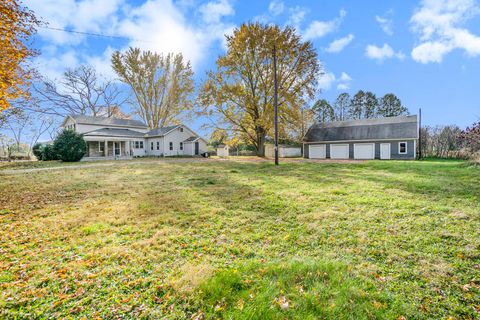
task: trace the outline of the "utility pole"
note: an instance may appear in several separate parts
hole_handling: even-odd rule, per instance
[[[420,107],[419,110],[419,123],[418,134],[419,140],[418,138],[419,144],[419,159],[422,159],[422,133],[421,129],[422,121],[422,111]]]
[[[275,145],[274,149],[275,153],[275,165],[279,165],[278,142],[278,91],[277,70],[277,69],[276,46],[274,44],[273,51],[273,57],[274,79],[274,118],[275,140]]]

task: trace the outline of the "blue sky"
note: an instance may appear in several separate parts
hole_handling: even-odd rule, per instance
[[[147,1],[107,0],[29,0],[24,3],[49,23],[49,27],[116,36],[122,38],[109,38],[81,35],[41,28],[35,41],[42,54],[35,60],[39,70],[50,78],[58,77],[67,67],[74,67],[82,63],[91,64],[108,77],[114,77],[110,64],[111,51],[124,49],[131,45],[160,52],[181,52],[192,61],[198,85],[204,79],[206,71],[214,67],[216,57],[224,52],[224,34],[246,21],[294,25],[303,37],[313,42],[325,69],[321,82],[322,92],[319,96],[333,101],[338,94],[345,91],[354,94],[358,89],[369,90],[380,96],[389,92],[395,93],[414,114],[422,107],[425,125],[455,124],[465,127],[480,118],[480,4],[473,0],[413,0],[397,1],[351,0],[347,1],[213,0],[209,1],[189,0],[151,0]],[[196,130],[201,126],[202,120],[198,119],[189,124]]]

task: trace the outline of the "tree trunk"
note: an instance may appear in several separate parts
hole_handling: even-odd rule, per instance
[[[256,131],[257,141],[257,156],[262,157],[266,156],[265,155],[265,142],[266,134],[264,129],[260,127],[257,127]]]

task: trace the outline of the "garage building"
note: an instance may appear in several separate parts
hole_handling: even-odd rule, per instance
[[[309,128],[304,138],[304,157],[312,159],[357,159],[361,160],[376,159],[397,159],[412,160],[416,158],[416,149],[418,137],[418,122],[416,114],[411,116],[403,116],[372,119],[367,119],[339,121],[324,123],[318,123]]]

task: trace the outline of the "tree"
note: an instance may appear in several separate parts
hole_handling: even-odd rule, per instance
[[[227,46],[227,53],[217,59],[216,64],[217,70],[208,72],[207,79],[201,89],[198,101],[202,109],[200,114],[215,116],[218,122],[232,130],[254,146],[258,156],[264,156],[264,145],[267,136],[274,137],[274,115],[273,96],[274,90],[273,57],[272,52],[275,46],[277,59],[279,122],[280,137],[286,137],[288,126],[303,118],[301,114],[301,109],[307,97],[313,99],[317,86],[317,80],[321,73],[321,68],[313,45],[310,41],[303,42],[293,27],[287,26],[283,29],[276,25],[266,25],[259,23],[248,23],[242,25],[233,31],[233,35],[226,36]]]
[[[66,162],[75,162],[80,160],[86,153],[87,145],[81,134],[79,134],[72,130],[64,130],[55,140],[53,145],[53,149],[54,153],[58,156],[59,160]]]
[[[480,150],[480,122],[476,122],[478,123],[474,123],[472,126],[465,128],[467,129],[462,132],[462,139],[465,143],[468,148],[472,151],[475,152]]]
[[[336,100],[334,104],[335,114],[335,118],[340,121],[346,120],[348,118],[348,114],[347,111],[350,107],[351,100],[349,94],[344,92],[339,95]]]
[[[319,122],[327,122],[334,121],[336,120],[335,115],[335,111],[334,109],[328,101],[324,99],[321,99],[316,102],[312,108],[314,112],[316,120]]]
[[[409,113],[407,108],[402,105],[400,99],[390,92],[389,94],[386,94],[381,98],[379,107],[377,112],[379,116],[384,117],[393,117],[403,115],[408,115]]]
[[[377,98],[375,94],[369,91],[367,91],[366,93],[365,91],[364,104],[363,117],[367,119],[371,118],[375,118],[377,115],[378,105],[379,103]]]
[[[159,54],[148,51],[143,52],[138,48],[130,48],[124,53],[117,51],[112,54],[112,67],[122,81],[130,86],[137,100],[137,113],[148,125],[151,129],[161,127],[174,123],[181,114],[193,107],[193,98],[194,86],[193,73],[190,62],[185,61],[182,54],[174,54],[170,53],[166,55]]]
[[[361,119],[363,118],[366,107],[366,96],[364,91],[360,90],[354,95],[354,96],[351,100],[348,110],[348,115],[349,119]]]
[[[124,104],[128,98],[124,96],[114,81],[105,79],[97,74],[96,70],[90,66],[82,65],[73,69],[67,69],[59,81],[55,80],[45,79],[40,85],[35,87],[38,98],[38,103],[41,107],[33,110],[45,114],[59,116],[63,117],[70,114],[77,114],[97,116],[105,116],[110,117],[118,114],[120,106]]]
[[[1,50],[0,59],[0,113],[11,106],[11,102],[18,99],[29,97],[28,87],[33,74],[33,70],[29,64],[29,59],[38,53],[30,47],[32,38],[40,22],[31,11],[21,5],[21,1],[17,0],[2,0],[0,3],[0,46]]]

